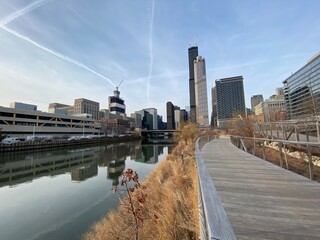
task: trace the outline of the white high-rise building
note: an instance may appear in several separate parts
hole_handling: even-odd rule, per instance
[[[196,60],[194,62],[194,68],[195,88],[195,92],[196,114],[196,121],[199,125],[201,127],[208,127],[209,125],[208,110],[208,106],[207,89],[206,74],[205,59],[200,56],[197,56]]]

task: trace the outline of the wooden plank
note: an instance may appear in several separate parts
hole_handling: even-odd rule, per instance
[[[262,239],[320,239],[320,184],[312,181],[304,177],[286,170],[240,150],[231,144],[229,139],[221,138],[222,139],[212,141],[205,145],[202,150],[207,169],[211,177],[236,235],[237,239]]]

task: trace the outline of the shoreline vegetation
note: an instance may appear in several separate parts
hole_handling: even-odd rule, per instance
[[[162,240],[173,239],[182,240],[199,239],[200,234],[198,202],[198,188],[197,167],[195,155],[195,140],[201,136],[221,134],[221,135],[228,134],[225,132],[201,131],[193,124],[182,124],[180,131],[175,134],[175,139],[176,145],[174,149],[160,165],[151,172],[151,173],[138,188],[134,190],[131,196],[121,200],[117,210],[111,211],[100,221],[92,225],[91,229],[83,235],[83,240],[87,240],[118,239],[122,240],[129,239],[157,239]],[[229,126],[228,133],[232,135],[253,136],[252,121],[233,122],[234,126]],[[267,160],[277,164],[279,152],[273,149],[267,149]],[[306,167],[301,165],[297,158],[291,160],[290,168],[299,174]],[[131,202],[127,199],[138,199]],[[257,155],[261,158],[257,150]]]
[[[106,217],[94,224],[88,232],[83,235],[83,240],[130,239],[161,239],[165,240],[170,239],[199,239],[198,189],[198,184],[195,154],[195,139],[200,136],[200,130],[193,124],[184,124],[181,128],[181,132],[175,135],[176,145],[174,149],[160,165],[152,171],[150,175],[142,182],[140,187],[135,190],[130,199],[139,199],[139,196],[144,196],[143,202],[133,202],[133,204],[139,204],[139,233],[137,234],[136,224],[137,218],[123,201],[120,202],[117,210],[109,212]],[[139,238],[135,237],[139,234]]]

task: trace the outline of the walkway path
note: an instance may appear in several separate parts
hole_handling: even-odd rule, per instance
[[[305,239],[312,240],[320,240],[320,184],[312,181],[297,174],[288,171],[238,149],[230,142],[229,138],[221,138],[210,142],[205,145],[202,150],[207,167],[214,184],[219,194],[228,217],[238,240],[256,239],[259,240],[265,239],[274,240],[282,239],[295,240],[301,240]]]

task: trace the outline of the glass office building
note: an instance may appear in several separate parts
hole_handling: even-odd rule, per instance
[[[296,119],[317,118],[320,114],[320,52],[309,60],[306,65],[305,65],[289,77],[283,81],[284,86],[284,90],[286,111],[286,118],[290,120],[291,119]]]
[[[215,80],[216,91],[217,103],[217,122],[218,128],[225,128],[230,119],[237,117],[240,115],[246,116],[245,99],[243,81],[243,76],[237,76],[235,77],[226,78],[222,79]]]

